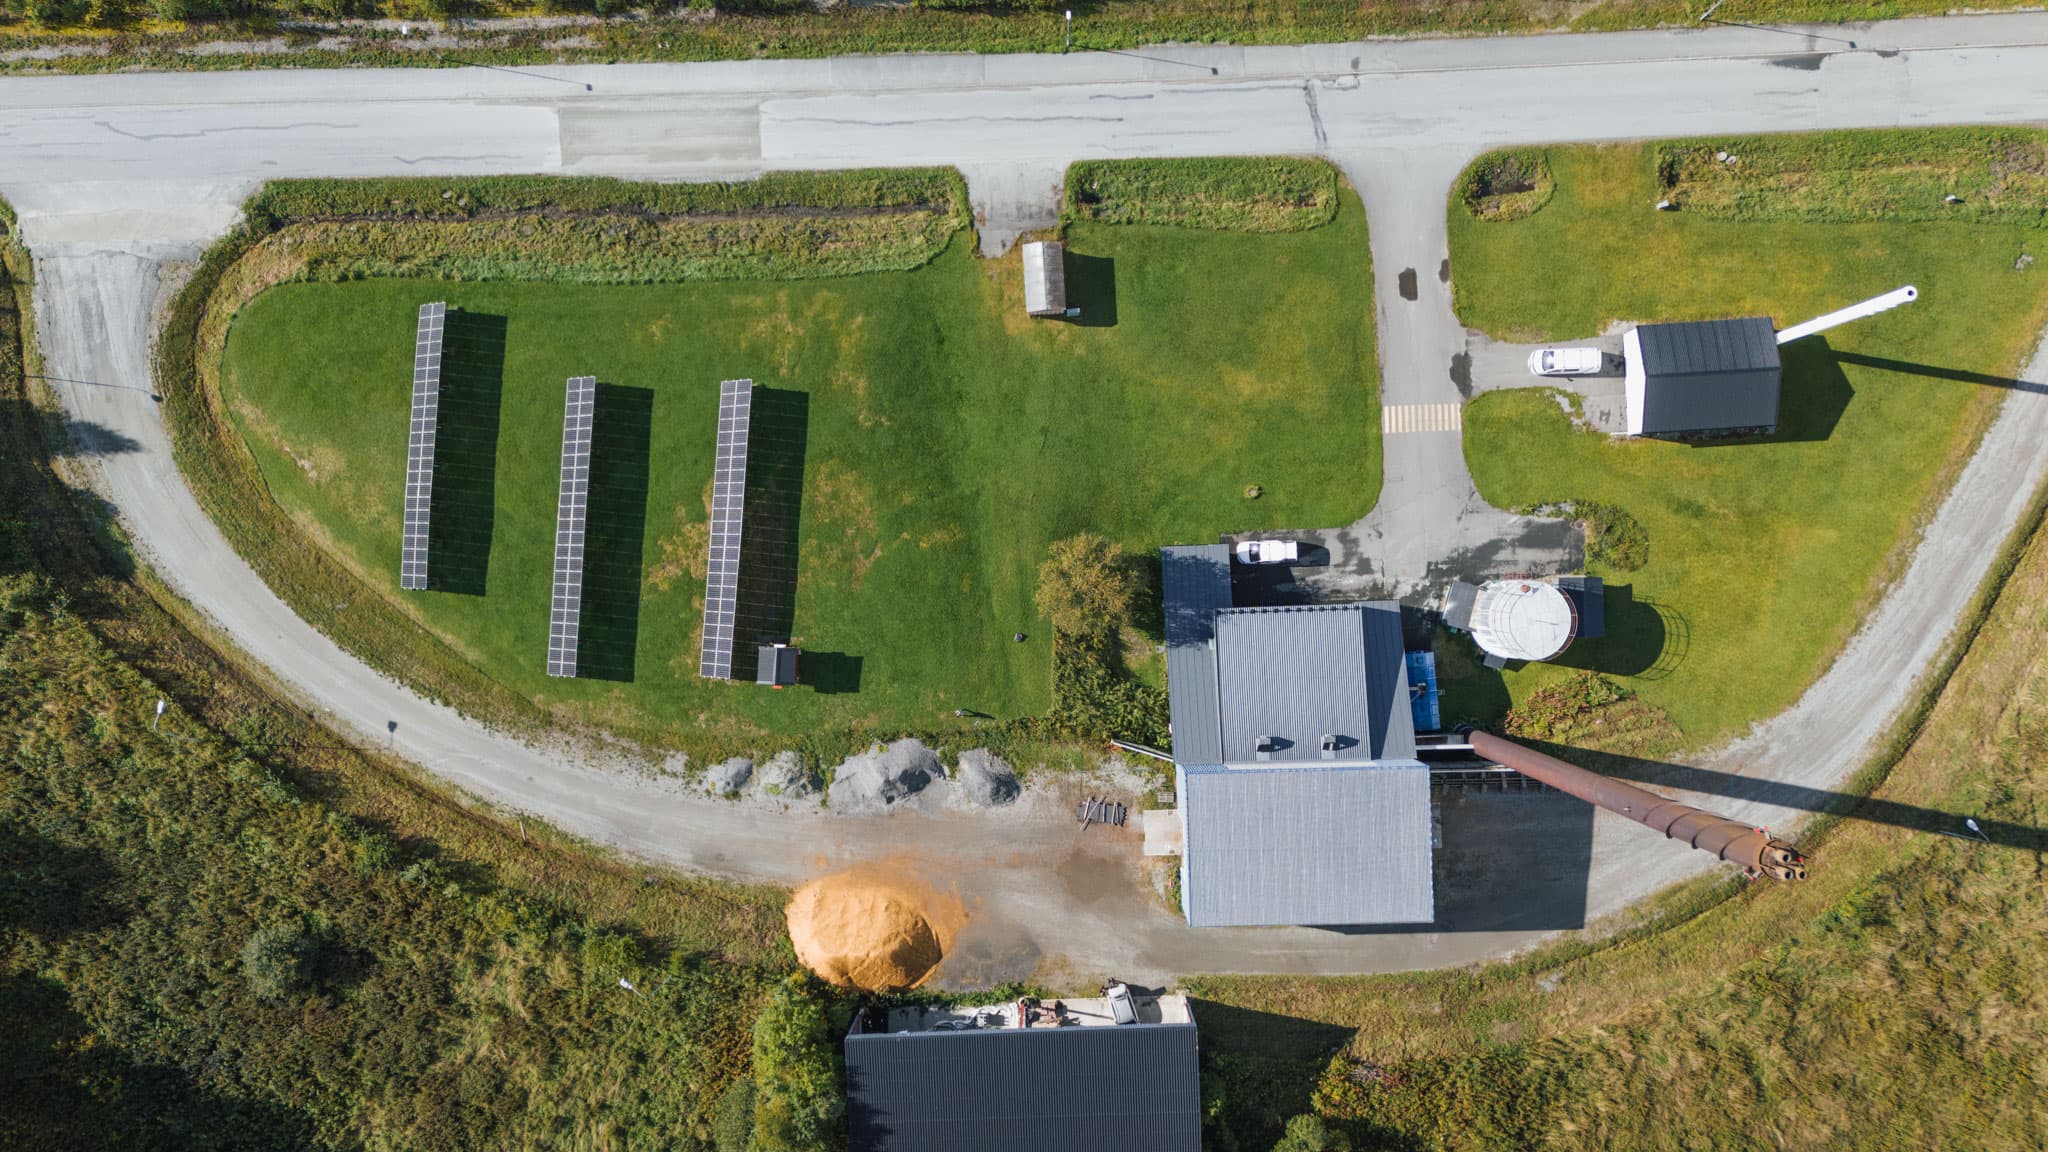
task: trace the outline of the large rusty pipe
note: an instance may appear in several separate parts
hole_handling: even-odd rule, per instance
[[[1806,877],[1805,858],[1789,845],[1747,825],[1660,796],[1629,783],[1603,776],[1486,732],[1473,730],[1468,737],[1475,753],[1592,804],[1635,820],[1672,838],[1780,880],[1798,880]]]

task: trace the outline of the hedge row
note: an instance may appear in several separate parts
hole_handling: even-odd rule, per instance
[[[1873,132],[1831,132],[1790,136],[1697,138],[1662,143],[1655,147],[1657,175],[1666,197],[1687,213],[1730,220],[1828,222],[1957,220],[2035,226],[2048,225],[2048,132],[2027,128],[1946,128]]]
[[[858,211],[914,207],[965,214],[966,194],[963,180],[954,169],[924,168],[774,173],[743,182],[651,183],[593,177],[502,176],[498,177],[284,180],[268,183],[249,204],[250,216],[280,223],[293,220],[374,217],[470,218],[527,213],[645,214],[675,216],[821,210]]]
[[[1156,159],[1078,162],[1068,169],[1065,186],[1067,217],[1117,224],[1144,224],[1252,232],[1292,232],[1313,229],[1333,220],[1339,207],[1339,172],[1325,160],[1297,157],[1240,158]]]

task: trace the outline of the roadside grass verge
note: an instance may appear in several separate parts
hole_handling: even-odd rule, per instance
[[[723,1087],[745,1076],[752,1014],[793,962],[780,922],[781,891],[648,873],[550,830],[473,805],[327,733],[179,621],[123,553],[105,548],[77,493],[53,469],[41,438],[55,413],[22,379],[29,268],[24,253],[0,236],[0,485],[10,496],[0,519],[0,726],[9,734],[0,783],[0,1019],[13,1039],[0,1059],[1,1143],[11,1147],[183,1146],[204,1130],[237,1147],[559,1147],[566,1133],[614,1132],[621,1147],[701,1146]],[[260,973],[244,946],[258,934],[284,943]],[[665,991],[643,1001],[617,988],[620,975]],[[172,707],[152,723],[159,696]]]
[[[1336,169],[1324,160],[1290,157],[1146,159],[1083,161],[1069,166],[1064,184],[1068,218],[1118,224],[1137,224],[1259,232],[1305,231],[1330,223],[1338,211],[1340,182]]]
[[[13,0],[0,14],[0,71],[207,70],[294,67],[403,67],[665,60],[735,60],[917,52],[1059,52],[1066,41],[1060,7],[1030,0],[818,8],[785,0],[754,0],[676,13],[605,4],[601,10],[618,18],[539,27],[493,22],[489,17],[588,15],[596,6],[572,1],[548,7],[497,0],[460,7],[463,23],[437,27],[435,41],[334,19],[331,8],[294,2],[249,4],[246,18],[215,23],[163,20],[135,0]],[[1701,6],[1691,0],[1595,0],[1562,8],[1551,0],[1461,0],[1427,5],[1404,0],[1273,0],[1250,7],[1232,0],[1116,0],[1076,13],[1071,50],[1121,50],[1172,43],[1291,44],[1395,36],[1441,36],[1695,26]],[[1849,22],[1951,12],[1949,0],[1735,0],[1719,12],[1727,20],[1752,23]],[[447,18],[456,8],[449,0],[395,0],[349,10],[354,14],[424,22]],[[1980,0],[1974,10],[2028,7],[2026,0]],[[31,7],[46,26],[27,20]]]
[[[1780,433],[1765,440],[1702,445],[1616,440],[1575,428],[1553,396],[1530,388],[1482,394],[1467,409],[1465,452],[1481,494],[1498,507],[1528,507],[1565,502],[1619,509],[1634,525],[1622,552],[1594,554],[1588,566],[1611,582],[1607,638],[1575,645],[1560,665],[1509,670],[1496,711],[1589,667],[1612,676],[1670,717],[1690,749],[1713,744],[1788,706],[1836,654],[1909,555],[1916,529],[1943,494],[1989,422],[2048,319],[2048,275],[2015,267],[2018,256],[2048,233],[2012,224],[1747,222],[1656,211],[1658,145],[1548,148],[1557,191],[1542,212],[1510,224],[1479,222],[1454,200],[1449,210],[1453,276],[1460,318],[1498,337],[1523,340],[1588,338],[1618,320],[1671,320],[1766,314],[1785,326],[1909,282],[1921,288],[1918,303],[1788,346]],[[1877,133],[1860,150],[1882,154],[1892,133]],[[1730,145],[1741,156],[1762,155],[1759,144]]]
[[[1460,176],[1454,187],[1454,195],[1476,219],[1491,222],[1506,222],[1526,218],[1542,208],[1554,192],[1554,181],[1542,149],[1515,149],[1488,153],[1473,161]]]
[[[1660,186],[1681,211],[1711,218],[1757,222],[1956,222],[2041,226],[2048,223],[2048,132],[2029,128],[1942,128],[1885,132],[1843,131],[1789,136],[1704,138],[1662,142],[1653,146]]]
[[[1313,232],[1261,235],[1078,222],[1070,227],[1070,293],[1085,309],[1079,324],[1026,320],[1016,260],[978,261],[965,235],[917,269],[795,281],[708,281],[605,287],[545,281],[439,282],[388,278],[306,283],[290,248],[241,238],[213,254],[180,303],[159,359],[182,468],[231,541],[300,615],[378,668],[472,715],[514,730],[586,726],[700,758],[793,748],[826,765],[876,739],[916,732],[944,748],[1039,740],[1039,728],[997,723],[1045,713],[1053,698],[1052,636],[1031,603],[1036,569],[1050,541],[1094,528],[1136,552],[1258,525],[1348,522],[1368,509],[1379,480],[1371,317],[1364,294],[1327,292],[1329,283],[1369,283],[1363,210],[1348,191],[1335,221]],[[695,675],[716,381],[746,375],[803,410],[788,439],[802,475],[791,621],[812,686],[775,694]],[[595,372],[604,383],[646,393],[644,518],[613,542],[635,611],[618,621],[617,669],[608,679],[551,680],[543,674],[563,378]],[[414,309],[433,299],[503,326],[491,387],[496,421],[489,479],[455,518],[469,523],[482,589],[400,595],[396,576]],[[1276,456],[1242,449],[1274,436],[1298,447]]]
[[[2048,960],[2033,943],[2048,926],[2039,883],[2048,861],[2048,729],[2039,712],[2048,694],[2048,543],[2037,504],[1969,620],[1954,666],[1935,670],[1930,708],[1903,721],[1902,739],[1845,789],[1836,814],[1801,839],[1816,863],[1804,884],[1747,884],[1715,876],[1681,886],[1634,914],[1618,936],[1568,939],[1520,959],[1470,971],[1361,978],[1205,977],[1190,983],[1193,993],[1272,1020],[1276,1033],[1238,1038],[1247,1053],[1292,1053],[1292,1067],[1318,1079],[1314,1105],[1367,1146],[1463,1149],[1652,1147],[1683,1146],[1904,1147],[1963,1141],[1982,1147],[2038,1147],[2048,1130],[2034,1040],[2048,1014]],[[1349,1039],[1326,1065],[1291,1041],[1313,1022],[1342,1029]],[[1963,816],[1977,817],[1989,842],[1963,831]],[[1683,850],[1647,836],[1642,851]]]

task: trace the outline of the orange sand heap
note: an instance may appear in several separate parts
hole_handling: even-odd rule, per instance
[[[787,910],[788,928],[798,959],[828,982],[870,991],[901,990],[919,985],[939,965],[954,934],[965,918],[959,899],[936,892],[906,868],[870,864],[811,881],[798,890]]]

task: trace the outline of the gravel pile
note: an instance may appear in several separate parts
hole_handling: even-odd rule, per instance
[[[934,752],[917,739],[902,739],[884,747],[879,746],[851,758],[839,765],[827,793],[830,807],[845,812],[874,811],[888,809],[914,797],[935,781],[945,779],[945,769]]]
[[[769,759],[754,775],[754,791],[761,796],[785,799],[801,799],[817,793],[820,783],[816,776],[806,769],[801,755],[793,751],[783,751]]]
[[[728,797],[737,795],[753,775],[754,766],[752,760],[744,757],[736,757],[711,766],[706,770],[704,778],[706,790],[715,795]]]
[[[1013,802],[1020,793],[1020,784],[1014,772],[1006,762],[985,749],[974,749],[961,753],[953,780],[954,797],[960,802],[983,807],[1003,805]]]

